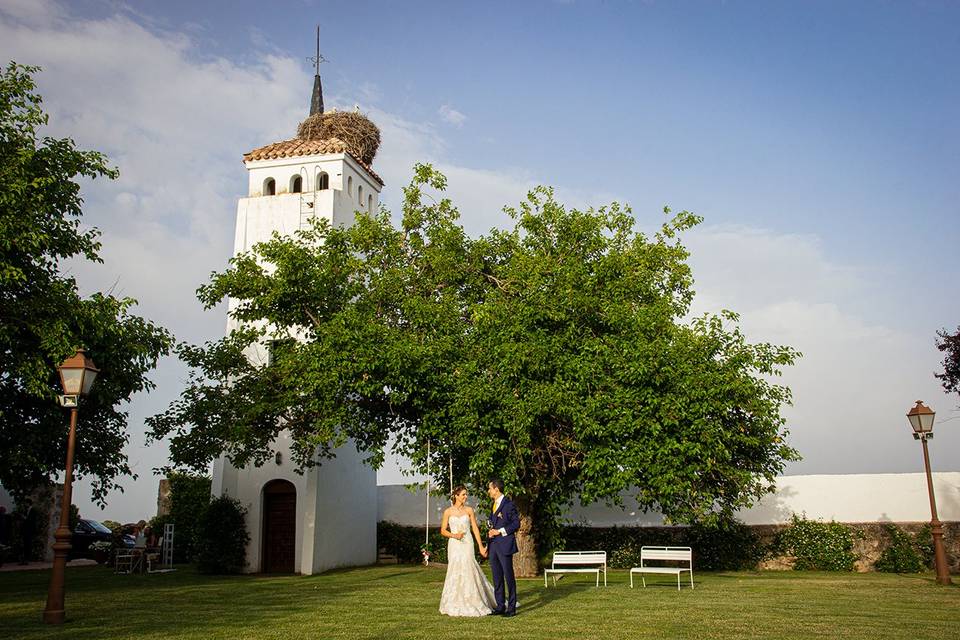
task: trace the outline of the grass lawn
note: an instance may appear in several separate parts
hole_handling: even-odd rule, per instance
[[[592,577],[569,575],[554,588],[544,589],[542,580],[519,580],[519,614],[514,618],[452,619],[437,613],[444,570],[392,565],[330,572],[319,576],[261,576],[207,577],[185,567],[167,575],[117,576],[105,567],[70,568],[67,572],[67,625],[49,628],[40,622],[49,578],[49,571],[0,572],[0,636],[20,640],[45,638],[120,639],[178,639],[419,638],[442,639],[510,637],[524,640],[570,638],[831,638],[960,638],[960,587],[938,587],[932,575],[846,574],[792,572],[738,573],[700,573],[695,576],[696,589],[679,592],[669,576],[647,578],[649,587],[630,590],[626,571],[610,571],[608,588],[594,588]]]

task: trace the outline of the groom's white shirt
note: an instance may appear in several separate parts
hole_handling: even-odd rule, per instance
[[[495,501],[494,510],[495,514],[499,508],[504,496],[502,493]],[[498,530],[501,536],[505,536],[506,534],[505,528],[499,528]]]

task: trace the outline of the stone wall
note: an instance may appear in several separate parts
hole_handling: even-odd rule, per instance
[[[889,545],[889,537],[883,523],[843,523],[855,532],[853,551],[857,558],[854,569],[861,572],[872,571],[874,564]],[[960,522],[948,522],[944,525],[944,545],[951,573],[960,573]],[[784,529],[787,525],[751,525],[751,529],[755,532],[765,546],[770,546],[778,532]],[[766,570],[788,570],[793,568],[794,558],[786,556],[765,559],[758,568]],[[909,535],[914,535],[930,522],[908,522],[906,523],[893,523]]]

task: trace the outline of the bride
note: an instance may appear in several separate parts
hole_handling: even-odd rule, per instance
[[[474,548],[474,538],[478,541],[480,553],[486,558],[487,550],[480,535],[474,510],[466,505],[467,495],[466,487],[460,485],[454,489],[451,498],[453,505],[444,511],[441,524],[441,534],[448,539],[447,571],[440,603],[440,613],[452,616],[468,616],[475,617],[489,615],[496,606],[493,586],[486,577],[475,558]]]

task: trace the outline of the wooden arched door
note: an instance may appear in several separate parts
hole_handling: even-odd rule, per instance
[[[285,480],[274,480],[266,484],[263,490],[263,507],[262,516],[263,520],[262,571],[266,573],[293,573],[295,568],[296,510],[296,490],[293,484]]]

